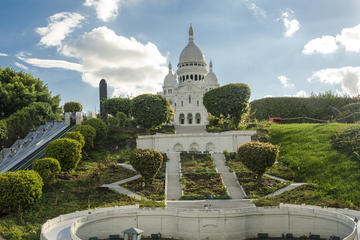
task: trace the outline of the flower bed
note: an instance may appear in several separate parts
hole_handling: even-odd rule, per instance
[[[181,160],[182,172],[216,172],[214,162],[213,164],[213,159],[210,154],[192,153],[181,153]]]

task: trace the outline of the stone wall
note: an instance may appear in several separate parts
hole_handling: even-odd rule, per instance
[[[145,136],[139,136],[137,139],[137,148],[142,149],[152,149],[164,152],[194,151],[222,152],[226,150],[230,152],[236,152],[239,146],[240,145],[245,143],[251,141],[251,136],[257,133],[255,131],[227,131],[229,132],[215,133],[209,133],[187,134],[160,134]]]
[[[283,232],[292,233],[296,238],[310,233],[318,234],[323,238],[328,238],[332,235],[338,236],[342,239],[352,240],[357,239],[357,229],[355,223],[348,217],[344,215],[322,209],[318,209],[306,207],[272,207],[270,208],[249,208],[229,210],[221,209],[216,210],[172,209],[118,209],[92,214],[77,220],[73,223],[70,232],[72,240],[83,240],[93,237],[106,238],[111,234],[122,234],[122,231],[131,227],[136,227],[144,230],[143,236],[150,236],[151,234],[160,232],[163,237],[188,240],[217,239],[244,239],[258,236],[257,233],[268,233],[270,237],[280,237]]]

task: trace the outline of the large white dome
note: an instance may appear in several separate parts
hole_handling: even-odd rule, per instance
[[[201,50],[194,42],[194,35],[192,26],[190,26],[189,33],[189,41],[187,45],[183,50],[180,55],[179,62],[179,64],[193,62],[201,63],[205,64],[205,58]]]

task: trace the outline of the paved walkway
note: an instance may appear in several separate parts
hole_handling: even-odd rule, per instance
[[[171,200],[177,200],[181,198],[182,194],[182,188],[180,176],[180,171],[179,167],[180,161],[180,153],[172,152],[171,153],[167,153],[169,160],[168,164],[167,181],[167,188],[166,199]]]
[[[120,186],[121,185],[128,182],[133,181],[142,177],[139,173],[138,175],[132,177],[116,182],[109,184],[105,184],[101,186],[104,187],[105,187],[110,189],[121,194],[133,197],[138,200],[140,200],[143,198],[142,196],[131,191],[125,188]]]
[[[281,194],[286,191],[289,191],[297,187],[307,184],[308,183],[291,183],[291,184],[274,192],[265,196],[266,197],[270,197],[275,196]]]
[[[228,166],[225,165],[225,158],[223,154],[221,153],[212,153],[211,155],[213,156],[216,167],[221,176],[231,198],[234,199],[241,199],[245,197],[246,195],[244,191],[238,181],[235,174],[232,172],[230,172]]]
[[[196,209],[204,209],[207,207],[210,209],[214,209],[225,208],[223,209],[231,208],[235,209],[249,207],[255,207],[255,205],[249,200],[236,199],[233,199],[229,200],[192,200],[194,201],[187,200],[171,201],[167,201],[167,208],[184,208],[191,209],[189,208]]]

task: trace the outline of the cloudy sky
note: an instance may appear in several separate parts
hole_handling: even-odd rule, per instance
[[[195,42],[199,45],[208,61],[213,60],[214,69],[221,85],[236,82],[248,83],[252,91],[251,99],[258,99],[267,96],[305,96],[330,90],[337,93],[354,96],[360,94],[360,0],[220,0],[74,0],[1,0],[0,15],[0,66],[28,72],[44,81],[53,93],[61,95],[62,103],[71,100],[80,101],[87,110],[98,110],[98,84],[101,78],[105,78],[108,83],[110,96],[135,96],[142,93],[154,93],[160,90],[163,79],[167,72],[167,65],[170,60],[175,67],[180,53],[187,43],[189,23],[193,24],[195,35]]]

